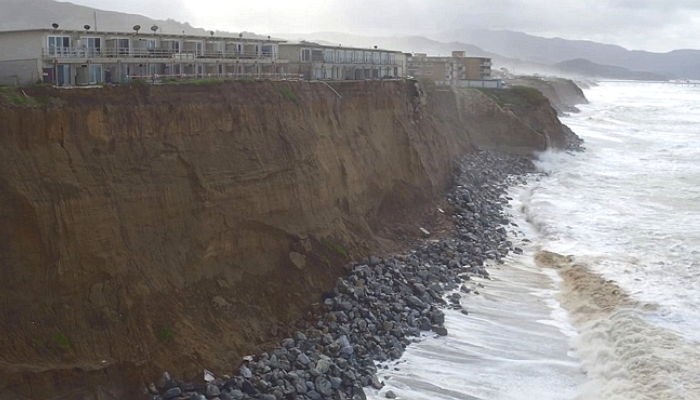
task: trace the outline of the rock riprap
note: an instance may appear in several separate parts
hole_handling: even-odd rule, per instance
[[[503,226],[509,222],[502,209],[509,200],[506,196],[506,189],[534,169],[528,158],[479,151],[461,159],[456,172],[456,187],[448,194],[456,229],[450,237],[430,240],[408,253],[385,258],[371,257],[364,262],[351,265],[349,275],[339,279],[333,291],[325,296],[318,311],[293,336],[281,340],[278,347],[244,362],[237,377],[218,379],[205,385],[185,385],[168,378],[159,384],[159,393],[154,393],[154,399],[218,399],[222,400],[263,399],[270,400],[365,399],[363,387],[381,388],[383,384],[377,376],[377,364],[400,358],[408,345],[426,331],[443,336],[448,334],[442,308],[449,307],[460,309],[460,297],[479,293],[462,284],[473,276],[488,278],[488,272],[483,265],[486,260],[500,261],[513,247]]]

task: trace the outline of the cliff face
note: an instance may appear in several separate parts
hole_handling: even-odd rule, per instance
[[[578,112],[576,105],[589,103],[580,87],[572,80],[560,78],[548,78],[522,77],[517,79],[509,80],[508,84],[512,86],[521,86],[530,87],[538,90],[548,99],[552,106],[559,114],[567,112]]]
[[[521,127],[524,118],[508,120],[506,127],[488,132],[474,123],[509,114],[501,108],[474,109],[480,101],[495,103],[489,98],[467,100],[457,93],[433,91],[423,95],[412,81],[332,83],[246,82],[199,85],[138,86],[92,90],[28,89],[29,106],[23,98],[0,101],[0,266],[3,272],[0,298],[0,398],[47,398],[100,393],[103,398],[118,398],[166,369],[176,376],[191,377],[205,367],[227,374],[245,353],[255,350],[277,335],[284,325],[300,318],[342,272],[343,262],[371,251],[392,250],[396,237],[385,227],[399,215],[408,222],[450,184],[453,159],[487,141],[514,140],[503,148],[521,153],[542,149],[552,141]]]
[[[565,149],[576,145],[579,140],[567,126],[561,124],[550,102],[536,88],[516,87],[508,90],[456,89],[456,97],[460,107],[460,116],[470,134],[473,144],[478,148],[524,155],[529,155],[536,151],[543,151],[549,148]]]

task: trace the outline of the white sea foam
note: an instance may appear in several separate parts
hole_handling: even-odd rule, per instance
[[[470,295],[462,300],[470,315],[448,310],[446,324],[450,334],[443,338],[427,338],[409,348],[397,371],[389,370],[379,375],[387,379],[387,388],[369,395],[378,399],[388,389],[407,399],[700,399],[700,87],[645,83],[604,83],[586,92],[592,103],[581,107],[582,112],[565,118],[564,122],[586,140],[587,151],[580,154],[544,153],[537,165],[549,174],[513,190],[512,214],[531,243],[523,243],[524,255],[509,257],[504,267],[492,268],[493,281],[486,281],[480,295]],[[580,268],[573,279],[561,270],[536,268],[533,254],[542,249],[575,256]],[[524,236],[513,235],[513,241]]]

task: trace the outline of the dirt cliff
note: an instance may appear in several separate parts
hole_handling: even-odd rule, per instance
[[[560,114],[568,112],[578,112],[577,105],[583,104],[587,104],[588,102],[581,88],[574,81],[567,79],[559,78],[521,77],[516,79],[508,80],[509,86],[522,86],[534,88],[541,92],[550,102],[553,108]]]
[[[205,368],[228,374],[243,354],[261,349],[299,317],[332,286],[347,260],[401,247],[400,239],[417,232],[416,218],[450,185],[454,158],[479,146],[526,153],[558,145],[561,132],[522,125],[559,124],[554,114],[513,117],[490,96],[470,97],[453,91],[423,90],[411,81],[378,82],[241,82],[64,90],[33,88],[0,97],[0,291],[0,398],[136,398],[141,385],[166,370],[179,377],[194,378]],[[502,126],[488,120],[499,120],[509,118]],[[483,144],[513,141],[503,146]]]
[[[479,148],[524,155],[532,154],[533,150],[543,151],[549,148],[568,148],[575,147],[580,143],[580,139],[567,127],[558,120],[556,112],[546,97],[536,89],[525,87],[516,87],[506,90],[474,89],[456,89],[456,97],[460,107],[460,116],[470,134],[471,143]]]

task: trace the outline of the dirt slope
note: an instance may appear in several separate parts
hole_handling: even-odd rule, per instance
[[[489,125],[467,127],[475,121],[503,117],[499,112],[477,117],[464,112],[464,105],[452,91],[421,90],[411,81],[332,83],[286,82],[247,82],[61,90],[34,88],[0,98],[0,331],[0,398],[133,398],[144,384],[164,370],[183,378],[197,377],[203,367],[228,374],[243,354],[262,348],[305,312],[336,281],[346,260],[401,247],[401,239],[417,232],[417,218],[449,186],[454,158],[481,145],[479,139],[489,135]],[[518,153],[540,150],[553,140],[523,129],[512,130]],[[509,134],[498,129],[499,141]]]

